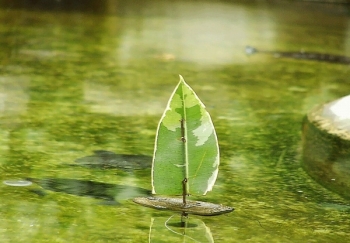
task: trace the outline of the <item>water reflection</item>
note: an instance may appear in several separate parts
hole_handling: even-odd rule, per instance
[[[187,218],[184,222],[181,222],[180,215],[173,215],[167,218],[163,217],[151,218],[151,221],[149,235],[149,242],[155,243],[158,242],[163,242],[163,239],[166,238],[168,242],[179,242],[180,240],[184,242],[194,242],[213,243],[214,239],[210,229],[201,219],[192,217]]]

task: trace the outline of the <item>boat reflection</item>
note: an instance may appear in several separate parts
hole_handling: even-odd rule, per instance
[[[157,242],[161,239],[166,238],[170,242],[204,242],[213,243],[214,241],[213,237],[211,233],[210,229],[201,219],[192,217],[184,218],[179,214],[177,215],[173,215],[169,217],[163,217],[151,218],[150,228],[149,235],[149,242]]]

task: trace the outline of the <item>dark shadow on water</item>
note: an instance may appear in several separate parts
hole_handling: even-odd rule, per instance
[[[60,192],[74,195],[79,196],[83,196],[90,197],[98,199],[103,199],[106,203],[102,204],[116,204],[120,200],[124,200],[132,198],[138,196],[142,196],[151,195],[150,191],[142,188],[124,185],[111,184],[107,183],[97,182],[87,180],[83,180],[60,178],[47,178],[43,179],[31,178],[26,179],[37,184],[44,189],[56,192]],[[47,194],[41,190],[35,189],[33,192],[41,196],[45,196]]]
[[[60,0],[58,1],[52,0],[48,1],[46,0],[4,0],[0,2],[0,6],[5,8],[12,9],[23,9],[34,10],[57,11],[68,11],[89,12],[102,13],[106,11],[107,5],[108,0],[96,1],[92,0],[80,1]]]
[[[304,60],[315,61],[332,63],[339,64],[346,64],[346,65],[350,64],[350,58],[349,56],[337,55],[328,53],[306,52],[302,50],[296,51],[281,51],[259,50],[255,48],[247,45],[245,50],[247,55],[251,55],[255,53],[258,53],[267,54],[276,58],[288,58],[300,60]]]
[[[97,14],[115,14],[119,15],[130,14],[130,8],[131,10],[131,14],[138,13],[140,9],[144,7],[152,1],[140,1],[134,0],[128,1],[106,0],[80,0],[76,1],[66,0],[0,0],[0,7],[9,10],[20,9],[24,10],[39,11],[62,12],[82,13]]]
[[[178,228],[193,228],[198,227],[198,225],[193,223],[186,223],[186,224],[182,222],[176,222],[172,223],[169,223],[166,225],[171,227]]]
[[[140,155],[117,154],[113,152],[102,150],[96,150],[93,155],[90,155],[85,157],[79,158],[74,161],[77,163],[72,165],[76,165],[90,168],[109,169],[120,169],[126,171],[138,170],[143,169],[151,168],[152,164],[152,156]]]

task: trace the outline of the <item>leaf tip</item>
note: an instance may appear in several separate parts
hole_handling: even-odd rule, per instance
[[[179,74],[180,82],[185,82],[183,77],[181,77],[183,76]]]

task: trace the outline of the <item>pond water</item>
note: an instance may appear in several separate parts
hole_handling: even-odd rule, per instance
[[[0,11],[0,127],[0,180],[6,182],[0,185],[0,228],[1,242],[262,242],[343,242],[350,237],[350,202],[316,183],[301,169],[301,123],[305,114],[315,106],[350,94],[350,65],[274,57],[264,53],[247,56],[244,49],[248,44],[262,50],[277,51],[308,51],[350,56],[350,6],[312,3],[277,3],[234,1],[105,1],[97,4],[93,1],[71,4],[67,1],[56,1],[46,5],[46,1],[35,1],[35,5],[23,5],[23,1],[2,1]],[[204,197],[192,195],[191,199],[223,204],[234,207],[235,211],[229,214],[210,217],[190,216],[186,229],[179,227],[180,215],[167,211],[158,211],[135,204],[131,200],[135,195],[146,195],[151,188],[151,171],[149,167],[136,170],[107,169],[72,166],[77,159],[91,155],[94,150],[103,150],[121,154],[152,156],[156,127],[169,97],[179,80],[178,74],[182,75],[206,105],[216,127],[221,153],[221,163],[218,179],[213,190]],[[26,178],[32,178],[32,185],[15,187],[7,185]]]

